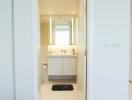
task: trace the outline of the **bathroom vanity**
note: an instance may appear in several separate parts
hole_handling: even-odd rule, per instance
[[[48,75],[51,76],[76,76],[77,72],[77,56],[75,55],[49,55],[48,58]]]

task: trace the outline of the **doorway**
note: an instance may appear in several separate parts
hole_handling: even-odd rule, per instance
[[[59,99],[63,100],[67,99],[72,100],[85,100],[86,94],[86,41],[86,9],[85,11],[86,5],[86,1],[84,0],[39,0],[40,20],[40,70],[41,92],[40,100],[50,100]]]

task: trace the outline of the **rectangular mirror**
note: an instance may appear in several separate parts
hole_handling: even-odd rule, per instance
[[[70,45],[70,25],[59,24],[57,25],[56,23],[55,28],[55,45],[60,46],[66,45]]]
[[[48,35],[49,39],[48,38],[49,45],[63,46],[68,45],[72,45],[76,44],[78,40],[77,41],[78,37],[77,39],[78,35],[78,20],[77,22],[78,18],[75,16],[41,16],[41,23],[48,23],[49,27]]]

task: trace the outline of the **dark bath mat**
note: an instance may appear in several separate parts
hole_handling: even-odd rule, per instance
[[[57,84],[52,86],[52,91],[70,91],[74,90],[73,87],[73,85],[65,84]]]

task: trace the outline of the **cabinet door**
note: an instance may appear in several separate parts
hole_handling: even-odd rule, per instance
[[[73,57],[69,58],[71,57],[63,57],[63,75],[76,75],[76,64],[77,66],[76,62],[76,58],[71,58]]]
[[[62,58],[58,57],[49,57],[48,60],[48,75],[62,75]]]

